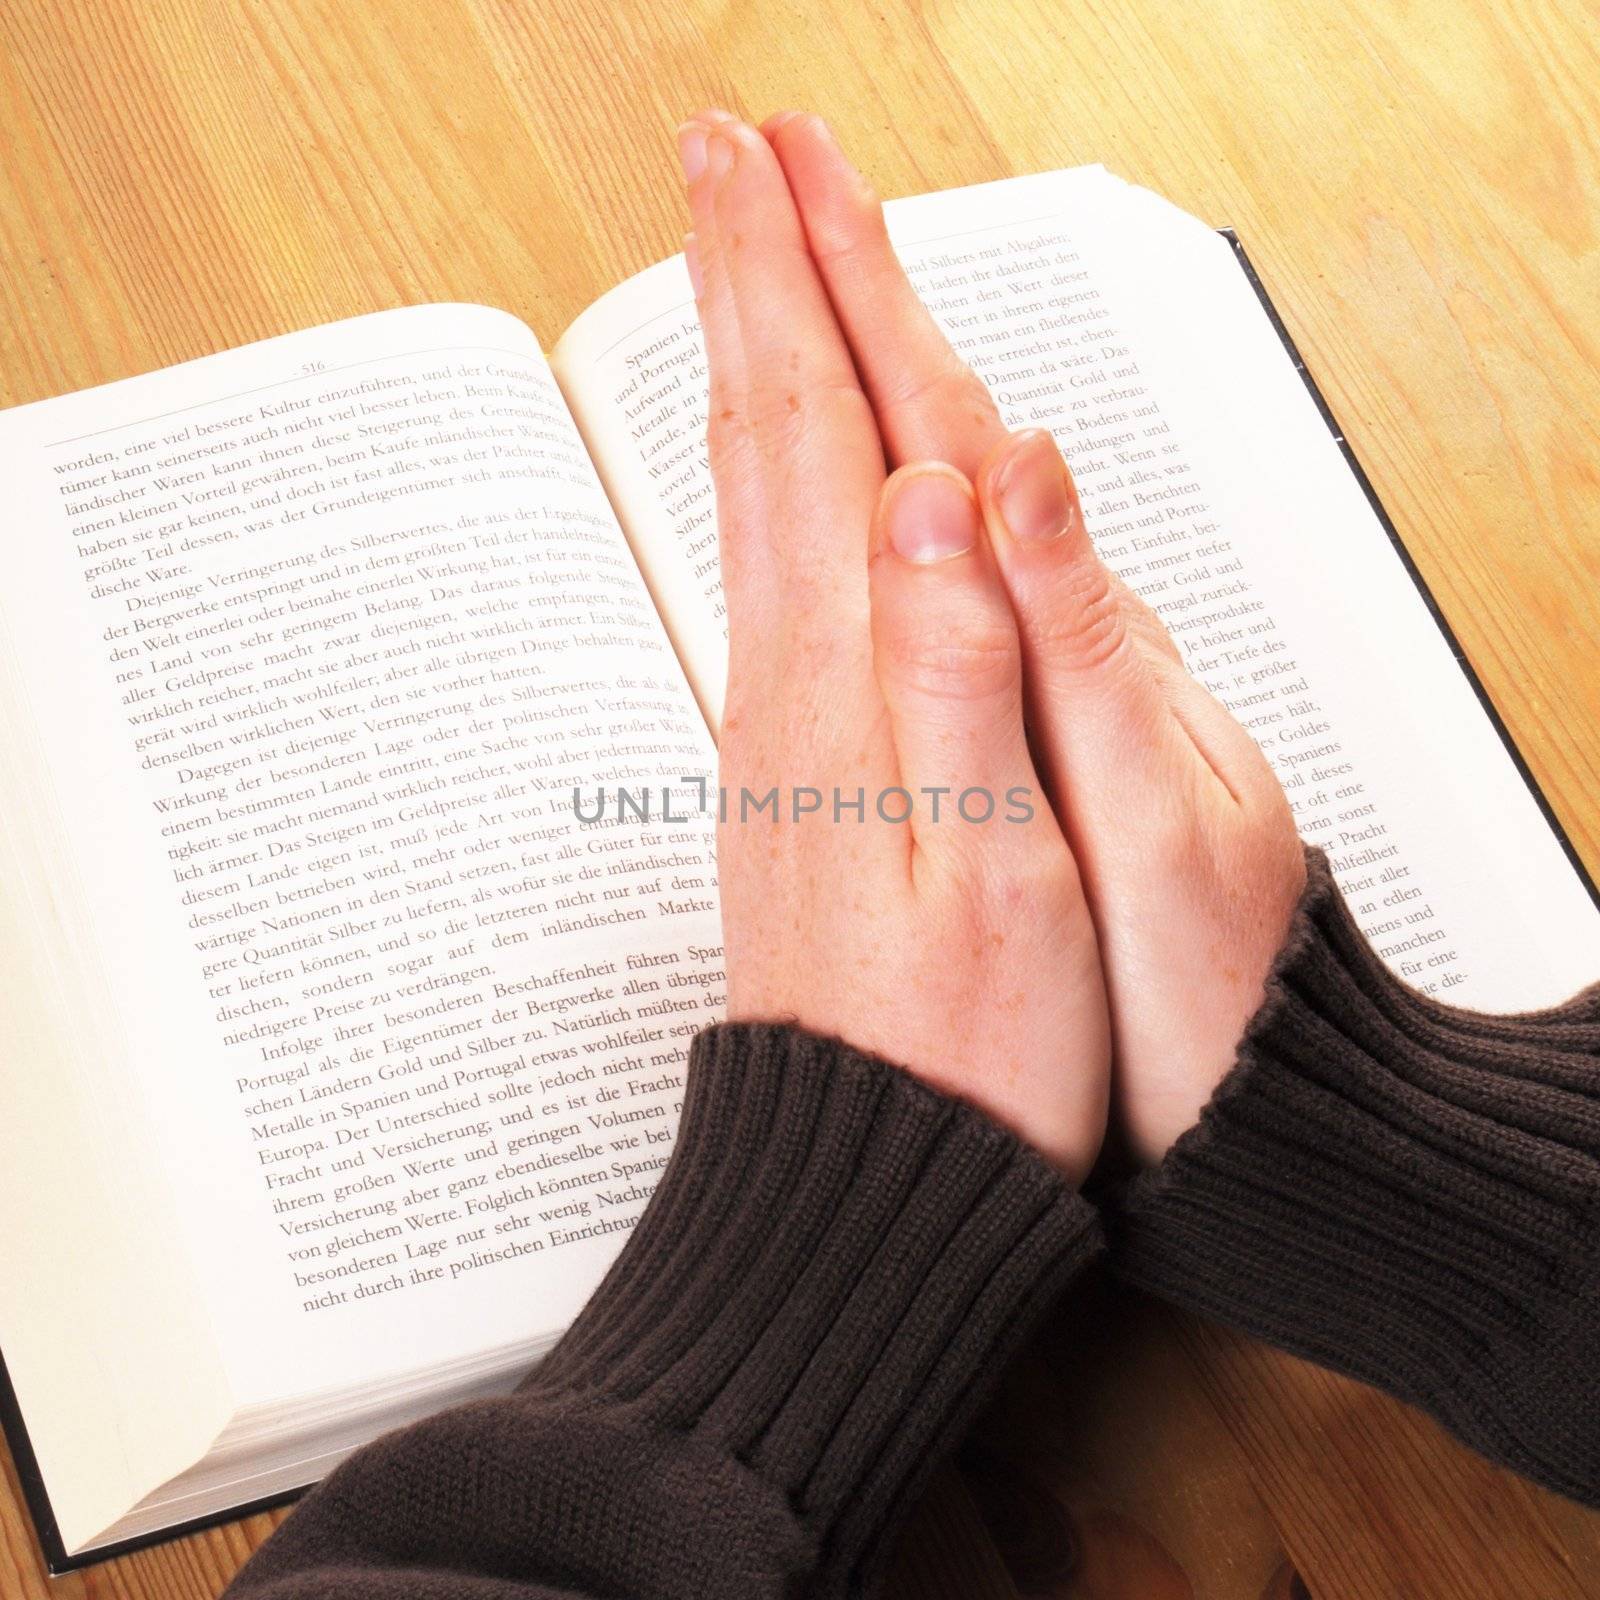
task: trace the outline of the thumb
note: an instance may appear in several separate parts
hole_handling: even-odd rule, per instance
[[[1021,652],[1016,622],[982,530],[977,498],[967,477],[943,463],[923,462],[898,468],[883,486],[874,522],[870,585],[874,663],[889,714],[902,785],[912,798],[911,833],[918,847],[940,858],[969,853],[978,839],[1003,826],[1019,845],[1028,829],[1053,825],[1029,755],[1023,720]]]
[[[1009,436],[992,450],[978,476],[978,491],[989,541],[1018,622],[1029,687],[1029,704],[1045,754],[1046,776],[1053,786],[1066,782],[1078,804],[1099,788],[1112,808],[1125,804],[1132,785],[1159,785],[1170,772],[1176,723],[1168,696],[1123,602],[1122,586],[1100,560],[1088,536],[1075,484],[1050,434],[1037,430]]]
[[[1010,436],[991,452],[979,474],[978,489],[988,535],[1018,620],[1033,720],[1047,780],[1087,830],[1120,820],[1124,828],[1140,810],[1170,814],[1168,792],[1178,783],[1209,787],[1239,805],[1273,804],[1278,785],[1254,741],[1187,671],[1182,656],[1153,611],[1102,563],[1088,536],[1072,475],[1049,433],[1035,430]]]

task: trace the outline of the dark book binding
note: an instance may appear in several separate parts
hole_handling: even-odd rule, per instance
[[[1507,753],[1590,898],[1600,909],[1600,892],[1463,650],[1307,367],[1234,229],[1218,229],[1227,242],[1353,475]],[[48,1494],[4,1360],[0,1354],[0,1425],[7,1436],[23,1493],[50,1574],[57,1576],[152,1545],[289,1503],[303,1495],[311,1485],[219,1511],[134,1538],[69,1555],[62,1542]]]
[[[1483,711],[1590,899],[1600,910],[1600,892],[1464,651],[1307,367],[1237,235],[1231,227],[1218,230],[1228,242],[1238,262],[1355,479]]]

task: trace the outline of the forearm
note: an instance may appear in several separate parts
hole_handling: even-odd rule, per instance
[[[234,1600],[429,1598],[444,1592],[486,1600],[587,1595],[735,1597],[854,1594],[868,1590],[899,1514],[960,1431],[1006,1356],[1097,1247],[1094,1213],[1039,1156],[977,1112],[837,1043],[779,1026],[737,1025],[702,1033],[693,1049],[678,1150],[613,1269],[559,1346],[513,1396],[457,1408],[368,1445],[315,1490],[235,1581]]]
[[[1234,1066],[1197,1124],[1114,1208],[1114,1261],[1124,1278],[1419,1404],[1482,1452],[1577,1499],[1600,1499],[1600,1011],[1594,990],[1552,1011],[1508,1019],[1458,1011],[1416,994],[1391,976],[1356,928],[1319,853],[1309,853],[1309,885]]]

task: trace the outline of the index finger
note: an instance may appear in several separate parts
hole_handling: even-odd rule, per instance
[[[889,240],[879,199],[865,178],[853,166],[820,117],[789,111],[769,119],[763,129],[777,156],[802,221],[810,250],[876,414],[891,467],[926,459],[941,460],[972,476],[1007,431],[988,389],[955,350],[910,283]]]
[[[810,253],[786,182],[770,145],[752,126],[709,114],[680,130],[694,228],[699,300],[711,381],[710,444],[729,629],[728,719],[753,702],[777,706],[762,723],[790,753],[864,744],[879,768],[893,752],[881,730],[882,699],[873,668],[867,566],[868,532],[886,474],[877,425]]]
[[[688,185],[699,266],[705,286],[705,334],[713,390],[712,435],[720,444],[719,501],[730,472],[759,482],[760,526],[739,528],[737,538],[766,540],[781,579],[809,594],[817,588],[837,601],[853,599],[864,639],[866,616],[866,533],[886,473],[877,426],[828,296],[812,261],[787,183],[771,148],[756,130],[731,118],[711,125],[705,133],[705,156]]]

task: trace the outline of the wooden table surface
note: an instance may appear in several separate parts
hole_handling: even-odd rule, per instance
[[[797,104],[824,112],[888,195],[1097,160],[1240,235],[1444,610],[1591,870],[1600,868],[1600,109],[1600,24],[1591,0],[1077,0],[883,0],[883,4],[627,0],[4,0],[0,10],[0,404],[33,400],[333,318],[411,302],[459,298],[512,309],[549,342],[598,291],[678,246],[684,222],[671,131],[686,112],[709,101],[754,115]],[[1412,1411],[1243,1339],[1098,1287],[1020,1363],[958,1466],[944,1471],[908,1533],[892,1588],[897,1600],[1054,1596],[1079,1600],[1553,1600],[1600,1595],[1600,1518],[1486,1466]],[[284,1514],[263,1515],[47,1585],[7,1457],[0,1497],[0,1596],[212,1597]]]

